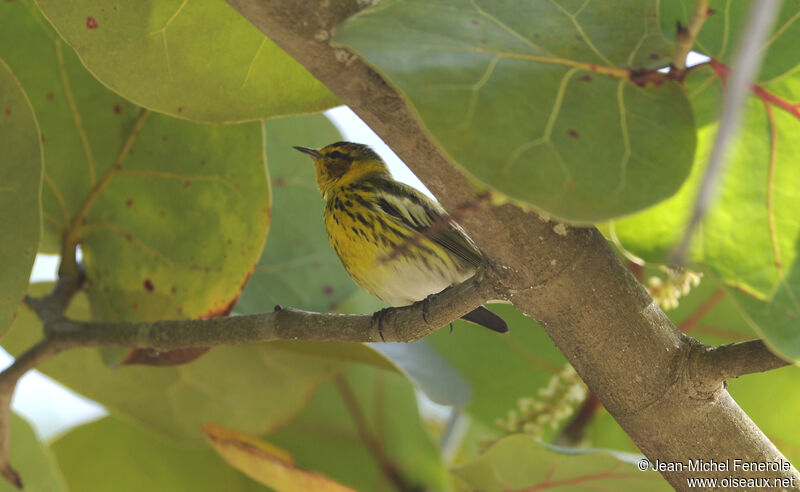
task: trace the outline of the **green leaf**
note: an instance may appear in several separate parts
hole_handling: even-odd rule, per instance
[[[0,269],[3,273],[0,283],[0,336],[10,324],[25,293],[40,239],[41,223],[41,199],[42,159],[37,122],[29,101],[18,81],[4,61],[0,57],[0,147],[3,151],[0,157]]]
[[[749,323],[779,355],[795,360],[800,359],[800,332],[797,321],[800,316],[800,265],[797,261],[800,221],[796,212],[800,207],[800,196],[796,192],[800,171],[794,164],[800,157],[800,144],[795,137],[800,126],[800,113],[791,101],[800,100],[800,74],[787,74],[775,82],[760,85],[747,100],[741,129],[728,154],[728,160],[716,199],[693,243],[692,258],[707,263],[721,280]],[[616,222],[613,227],[622,246],[649,261],[666,261],[674,240],[682,234],[696,195],[696,189],[716,132],[714,117],[718,112],[723,72],[708,66],[691,72],[687,80],[699,121],[710,121],[699,132],[697,178],[689,181],[675,198],[637,216]],[[663,234],[664,227],[672,227],[678,233]]]
[[[68,492],[67,486],[50,451],[39,442],[30,426],[22,418],[12,413],[10,424],[10,449],[9,453],[11,464],[20,476],[26,492]],[[0,477],[0,492],[15,492],[19,490],[5,479]]]
[[[84,0],[66,3],[58,0],[38,0],[38,5],[63,38],[75,49],[90,72],[111,89],[139,105],[171,115],[196,121],[217,122],[241,121],[323,110],[337,104],[337,98],[304,68],[224,2],[193,0],[126,2],[111,5],[101,0]]]
[[[321,312],[334,311],[340,303],[359,289],[343,268],[327,237],[323,220],[323,201],[316,185],[314,167],[308,157],[292,148],[293,145],[320,147],[341,139],[341,135],[324,115],[290,117],[266,121],[264,125],[265,143],[271,178],[271,189],[273,198],[272,233],[249,282],[236,305],[236,312],[246,314],[269,311],[277,304]]]
[[[711,5],[713,12],[707,19],[697,37],[694,50],[727,64],[732,62],[738,45],[738,37],[744,30],[752,4],[747,2],[715,0]],[[795,2],[782,2],[773,29],[772,35],[768,37],[766,42],[768,49],[763,59],[761,71],[756,81],[767,81],[783,74],[798,66],[797,48],[797,40],[800,35],[800,25],[797,21],[800,16],[800,6]],[[665,36],[674,39],[677,23],[687,26],[694,8],[694,0],[670,0],[659,3],[659,15],[661,26]]]
[[[263,487],[230,467],[204,444],[184,445],[164,440],[139,426],[115,417],[109,417],[74,429],[51,444],[51,450],[55,455],[71,490],[85,492],[103,492],[111,490],[122,492],[153,490],[187,491],[192,490],[222,490],[235,492],[254,491],[264,491]]]
[[[472,489],[490,492],[496,491],[545,489],[563,491],[575,491],[595,488],[603,490],[638,491],[672,490],[668,484],[654,471],[640,471],[612,454],[604,452],[594,452],[582,454],[561,454],[550,450],[538,442],[523,435],[515,435],[503,439],[493,446],[482,456],[470,463],[455,468],[453,472]]]
[[[322,359],[300,356],[267,344],[215,347],[201,358],[187,365],[164,367],[126,366],[114,370],[108,369],[95,349],[73,349],[49,360],[37,369],[77,392],[106,406],[111,413],[142,424],[165,436],[185,442],[200,442],[204,437],[199,425],[209,422],[218,422],[251,434],[263,434],[286,422],[305,405],[317,385],[328,378],[338,366]],[[15,357],[38,340],[42,325],[28,309],[23,308],[3,341],[3,347]],[[88,305],[84,294],[78,294],[66,314],[72,319],[88,319]],[[34,296],[48,292],[50,284],[33,284],[30,289]]]
[[[331,382],[323,384],[302,412],[289,424],[266,437],[267,440],[291,452],[299,468],[318,471],[334,480],[357,490],[386,491],[401,489],[386,476],[387,464],[408,486],[405,490],[426,489],[440,491],[445,489],[446,477],[439,452],[420,422],[412,386],[400,376],[366,367],[353,367],[348,369],[342,378],[347,389],[342,390],[342,383]],[[373,443],[367,443],[355,422],[372,437]],[[379,464],[373,444],[379,448],[385,461],[383,465]],[[357,414],[349,410],[345,400],[356,406]]]
[[[269,222],[269,193],[264,163],[261,127],[256,123],[235,126],[194,124],[141,110],[103,87],[83,67],[77,57],[47,25],[33,5],[26,2],[0,3],[0,13],[9,29],[0,30],[0,49],[28,91],[43,133],[45,157],[43,204],[45,222],[43,252],[61,251],[61,240],[67,232],[81,244],[86,266],[89,296],[95,317],[105,319],[155,319],[208,316],[223,312],[237,298],[263,247]]]
[[[354,50],[383,73],[413,105],[425,127],[447,153],[471,175],[489,187],[561,219],[580,222],[594,222],[640,210],[674,194],[689,173],[695,144],[695,130],[691,109],[683,89],[675,82],[635,85],[627,68],[650,69],[668,65],[671,46],[660,34],[656,12],[658,2],[635,0],[620,2],[574,2],[565,7],[555,2],[467,1],[426,2],[390,0],[350,18],[337,30],[334,40]]]
[[[489,307],[506,320],[510,330],[508,334],[500,335],[484,328],[456,320],[453,334],[444,328],[426,337],[425,341],[435,348],[467,381],[474,396],[465,409],[471,416],[491,428],[497,428],[495,423],[498,418],[505,418],[509,410],[516,410],[519,398],[537,397],[537,390],[545,387],[552,377],[563,369],[566,361],[547,334],[538,324],[509,305],[494,304]]]

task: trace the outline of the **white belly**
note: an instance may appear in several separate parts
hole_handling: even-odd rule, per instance
[[[424,299],[429,295],[437,293],[452,285],[460,283],[473,275],[475,270],[449,271],[443,267],[421,265],[408,261],[400,256],[382,265],[376,266],[374,275],[370,275],[371,279],[365,279],[363,287],[374,295],[392,306],[405,306]],[[369,282],[373,279],[386,278],[383,282]]]

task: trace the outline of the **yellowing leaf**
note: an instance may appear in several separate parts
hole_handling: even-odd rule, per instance
[[[292,458],[289,453],[277,447],[248,435],[239,433],[214,424],[207,424],[203,426],[209,442],[217,452],[221,456],[232,466],[254,479],[280,492],[308,491],[335,492],[345,492],[354,490],[337,483],[321,475],[298,469],[293,466]]]

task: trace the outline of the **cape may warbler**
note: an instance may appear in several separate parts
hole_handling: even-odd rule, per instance
[[[447,220],[445,211],[436,203],[412,187],[394,180],[380,157],[366,145],[347,142],[337,142],[319,149],[293,147],[311,156],[315,163],[317,184],[325,202],[324,217],[328,236],[344,267],[358,285],[391,306],[406,306],[465,280],[474,274],[482,259],[481,253],[458,225]],[[462,317],[467,320],[498,332],[505,332],[509,329],[503,319],[482,306]],[[433,223],[444,225],[436,230],[426,231]]]

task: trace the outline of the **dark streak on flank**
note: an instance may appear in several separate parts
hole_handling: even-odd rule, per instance
[[[143,285],[145,289],[149,292],[153,292],[154,290],[154,285],[150,279],[148,278],[144,280]]]

